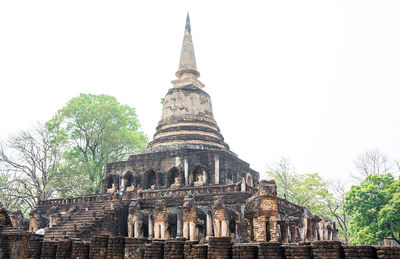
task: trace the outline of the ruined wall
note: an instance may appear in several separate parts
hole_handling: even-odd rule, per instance
[[[157,183],[156,185],[157,189],[168,187],[168,172],[173,168],[177,168],[184,178],[182,184],[186,186],[193,186],[194,179],[192,174],[196,166],[201,166],[207,174],[206,184],[223,184],[233,182],[239,182],[241,178],[245,178],[247,174],[251,175],[252,185],[257,185],[259,178],[259,174],[250,168],[249,164],[238,158],[232,153],[228,151],[206,150],[200,150],[182,149],[165,152],[161,152],[145,154],[140,154],[131,156],[128,161],[124,161],[107,164],[106,175],[120,175],[121,177],[128,172],[132,172],[133,175],[140,179],[135,179],[138,188],[146,189],[145,173],[152,169],[156,174]],[[107,192],[107,184],[103,181],[103,193]],[[228,175],[232,172],[232,176]]]
[[[351,259],[355,258],[376,259],[400,259],[400,246],[365,246],[343,245],[337,241],[325,241],[303,242],[283,245],[276,242],[247,243],[235,244],[231,243],[228,237],[210,237],[208,244],[200,244],[196,241],[187,241],[183,239],[171,240],[152,240],[132,238],[100,236],[93,237],[90,242],[84,242],[77,240],[65,240],[56,242],[50,241],[43,241],[42,237],[35,235],[14,235],[8,236],[0,235],[0,258],[5,259],[15,258],[22,259],[26,258],[33,259],[69,259],[75,258],[86,259],[93,258],[100,259],[104,258],[123,259],[151,259],[203,259],[210,258],[243,259],[264,259],[268,258],[283,259],[320,259],[324,258],[335,259]]]

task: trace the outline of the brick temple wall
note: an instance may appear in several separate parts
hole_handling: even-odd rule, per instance
[[[132,238],[120,237],[96,236],[89,242],[79,240],[45,241],[38,235],[28,234],[24,235],[14,235],[8,236],[0,235],[0,259],[77,259],[105,259],[109,258],[116,259],[209,259],[264,259],[268,258],[275,259],[320,259],[324,258],[337,259],[351,259],[355,258],[374,259],[400,259],[400,246],[366,246],[344,245],[337,241],[326,241],[302,242],[295,244],[283,244],[276,242],[246,243],[232,244],[229,238],[224,237],[220,238],[211,237],[207,244],[200,244],[196,241],[187,241],[183,239],[173,240],[150,240],[143,238]]]
[[[89,243],[85,243],[82,241],[73,241],[71,251],[71,258],[88,259],[89,257],[89,253],[90,245]]]

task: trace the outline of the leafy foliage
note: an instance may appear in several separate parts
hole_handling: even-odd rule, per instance
[[[328,188],[329,183],[322,178],[318,173],[313,173],[299,174],[295,173],[289,160],[285,158],[281,158],[279,162],[274,166],[270,167],[267,173],[272,179],[274,179],[277,185],[278,196],[284,197],[291,202],[309,208],[313,214],[327,214],[327,206],[328,200],[332,198],[332,194],[329,193]]]
[[[81,94],[80,96],[72,99],[61,109],[56,114],[52,119],[46,123],[49,130],[55,135],[54,142],[60,143],[63,147],[63,153],[64,163],[60,169],[61,173],[58,179],[58,188],[63,196],[72,195],[82,195],[99,191],[101,186],[101,182],[105,174],[105,167],[107,163],[126,159],[128,155],[143,149],[146,147],[148,140],[144,133],[139,131],[140,125],[134,109],[126,105],[122,105],[113,97],[106,95],[101,95]]]
[[[380,175],[371,175],[366,177],[364,181],[359,185],[352,186],[351,190],[346,194],[345,203],[345,208],[353,218],[350,221],[350,230],[353,236],[350,241],[356,244],[381,244],[384,238],[391,238],[398,242],[400,230],[400,206],[399,202],[400,194],[400,180],[395,181],[394,177],[390,174],[382,174]]]

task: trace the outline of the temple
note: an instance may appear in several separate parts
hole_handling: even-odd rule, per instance
[[[128,160],[108,164],[102,186],[102,194],[85,197],[40,201],[35,210],[31,211],[30,230],[35,231],[41,227],[48,226],[51,230],[45,235],[45,239],[54,240],[70,237],[88,239],[95,234],[163,239],[183,238],[205,242],[211,237],[229,237],[234,242],[271,241],[291,242],[336,239],[336,229],[334,223],[326,217],[313,215],[307,208],[298,206],[278,197],[274,181],[259,180],[259,173],[251,169],[249,165],[230,150],[222,135],[213,115],[211,98],[204,90],[204,84],[198,80],[200,74],[197,69],[189,15],[187,15],[179,65],[176,76],[164,99],[161,116],[154,135],[146,150],[138,154],[131,155]],[[124,188],[123,196],[116,193]]]
[[[41,249],[42,255],[51,245],[58,244],[57,252],[65,240],[79,240],[77,251],[81,251],[80,245],[96,252],[97,247],[107,246],[107,242],[101,240],[105,235],[116,242],[125,237],[125,248],[141,242],[151,245],[149,252],[152,257],[144,258],[157,258],[159,241],[175,240],[183,243],[192,242],[199,245],[200,253],[208,250],[208,258],[226,258],[209,256],[215,253],[224,253],[224,244],[238,243],[257,244],[263,243],[280,244],[337,240],[337,230],[333,221],[322,215],[313,215],[307,208],[299,206],[277,196],[277,188],[274,181],[260,180],[259,173],[250,168],[249,164],[239,158],[226,143],[214,118],[210,96],[203,90],[205,86],[199,79],[192,37],[192,31],[188,14],[186,21],[179,65],[176,76],[164,99],[161,116],[152,140],[145,151],[130,156],[127,161],[116,162],[107,164],[106,175],[103,180],[101,193],[89,196],[39,201],[36,207],[30,213],[29,224],[23,224],[18,214],[9,216],[4,209],[0,213],[0,240],[3,231],[17,236],[24,232],[33,233],[44,227],[50,228],[41,241],[35,237],[25,238],[31,242],[25,247],[33,249],[40,242],[49,246]],[[205,258],[200,256],[186,257],[186,249],[184,258]],[[142,258],[133,256],[127,257],[125,249],[125,258]],[[167,243],[163,244],[163,249],[167,249]],[[259,246],[258,254],[264,249]],[[107,249],[111,249],[109,240]]]

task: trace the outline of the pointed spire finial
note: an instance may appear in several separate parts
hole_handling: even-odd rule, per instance
[[[178,70],[175,75],[178,79],[173,81],[174,87],[178,87],[183,86],[189,84],[195,85],[200,88],[203,88],[204,86],[201,82],[196,79],[201,75],[197,70],[197,68],[194,49],[192,40],[190,20],[189,13],[187,13],[186,19],[184,36],[182,46],[179,66]]]
[[[190,21],[189,12],[187,12],[186,22],[185,29],[185,33],[191,34],[191,28]]]

